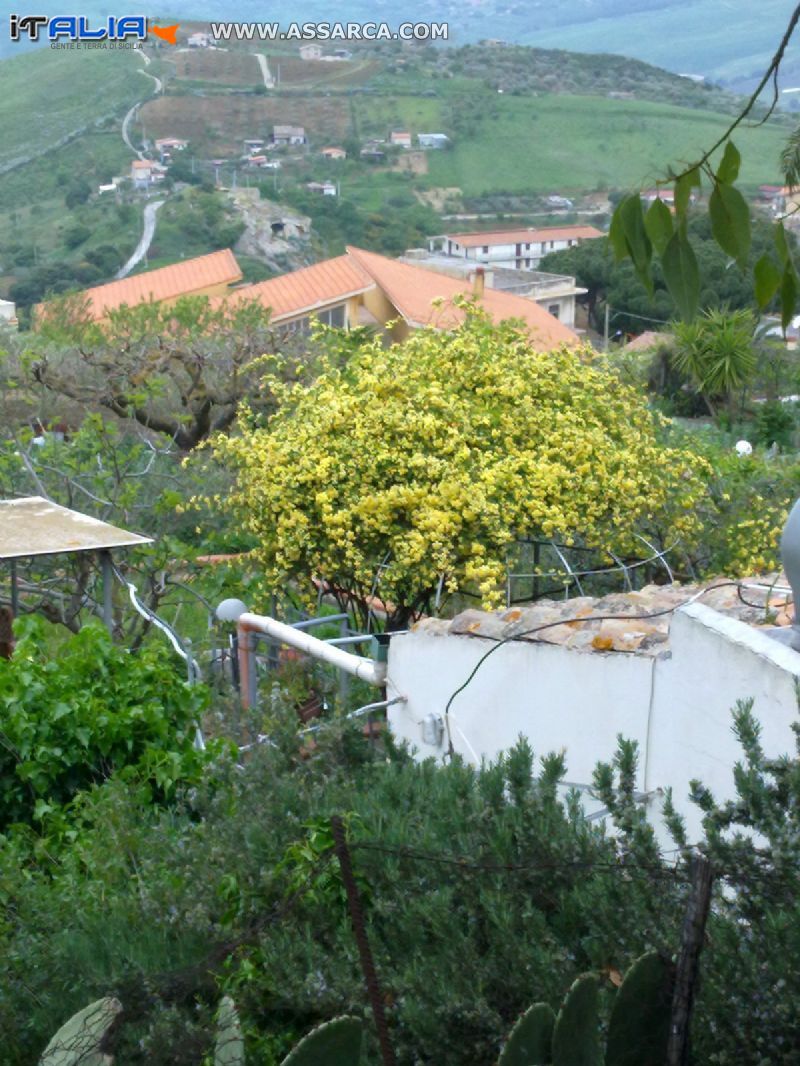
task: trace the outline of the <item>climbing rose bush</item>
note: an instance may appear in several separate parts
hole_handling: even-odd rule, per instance
[[[215,457],[236,469],[237,489],[221,506],[234,506],[244,527],[259,539],[257,552],[269,588],[279,589],[292,579],[308,589],[313,575],[340,589],[340,600],[361,609],[373,591],[391,605],[390,626],[406,625],[416,612],[430,609],[437,591],[471,590],[487,607],[501,603],[506,548],[520,535],[541,534],[642,555],[636,531],[664,542],[693,539],[699,530],[694,508],[702,494],[704,462],[682,448],[665,448],[657,441],[657,425],[642,396],[595,360],[589,350],[534,351],[522,329],[510,322],[497,327],[481,313],[470,310],[464,327],[450,333],[424,329],[385,349],[378,337],[356,347],[346,334],[327,334],[330,355],[321,376],[310,385],[269,382],[279,409],[263,427],[245,415],[239,435],[214,439]]]

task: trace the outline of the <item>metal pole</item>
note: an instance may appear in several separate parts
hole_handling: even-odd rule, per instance
[[[609,335],[610,313],[610,309],[607,301],[605,305],[604,322],[604,331],[603,350],[607,352],[609,345]]]
[[[114,626],[113,619],[113,579],[111,555],[107,549],[99,553],[102,569],[103,593],[103,617],[104,623],[111,634],[113,635]]]
[[[339,861],[355,936],[360,958],[364,980],[374,1019],[384,1066],[394,1066],[396,1061],[390,1041],[382,994],[367,934],[359,891],[354,875],[343,822],[339,816],[332,816],[331,823],[335,851]]]

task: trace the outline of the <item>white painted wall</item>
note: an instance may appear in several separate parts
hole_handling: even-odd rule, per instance
[[[738,699],[753,697],[766,753],[771,757],[796,751],[791,724],[799,719],[794,684],[800,676],[800,655],[750,626],[698,603],[675,612],[670,631],[670,651],[657,657],[633,653],[570,650],[561,646],[518,641],[503,645],[491,654],[468,687],[453,700],[450,717],[453,748],[473,764],[491,758],[513,745],[521,733],[528,738],[537,755],[565,749],[568,782],[589,786],[597,761],[608,761],[615,752],[618,734],[640,742],[639,788],[650,795],[648,806],[656,822],[664,787],[673,786],[675,806],[686,816],[690,840],[700,835],[700,812],[688,801],[689,781],[698,777],[721,799],[734,797],[732,769],[742,754],[731,729],[731,710]],[[495,642],[430,627],[394,637],[389,647],[389,696],[402,695],[407,700],[390,707],[388,716],[393,735],[415,747],[418,758],[443,757],[447,750],[447,734],[438,748],[423,742],[422,723],[427,714],[443,715],[448,699]]]

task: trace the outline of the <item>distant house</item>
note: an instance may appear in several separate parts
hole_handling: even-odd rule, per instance
[[[446,148],[449,143],[449,137],[442,133],[421,133],[417,135],[418,147],[424,148],[441,149]]]
[[[247,138],[243,142],[245,154],[254,154],[259,152],[265,148],[265,140],[261,138]]]
[[[575,276],[547,273],[537,270],[522,271],[493,265],[485,266],[477,265],[471,260],[417,248],[407,250],[399,261],[474,283],[481,274],[486,288],[534,301],[552,316],[571,329],[576,329],[576,299],[587,294],[587,289],[576,285]]]
[[[408,131],[392,131],[390,134],[390,145],[411,149],[412,143],[411,133]]]
[[[368,145],[360,150],[360,157],[366,161],[372,163],[381,163],[385,162],[386,156],[385,152],[376,146]]]
[[[277,171],[281,169],[281,164],[280,160],[272,160],[266,159],[259,164],[260,168],[271,171]]]
[[[267,162],[267,157],[264,155],[253,155],[248,157],[247,161],[247,165],[253,167],[259,167],[263,165]]]
[[[182,151],[187,147],[188,142],[182,139],[176,138],[161,138],[155,140],[154,145],[156,150],[161,153],[165,152],[170,152],[174,150]]]
[[[324,182],[310,182],[306,183],[306,188],[310,191],[318,193],[327,196],[337,196],[337,188],[335,183],[330,181],[326,181]]]
[[[211,38],[209,34],[201,32],[196,32],[189,35],[187,42],[189,48],[206,48],[210,46],[211,42]]]
[[[343,148],[334,146],[321,148],[321,154],[326,158],[334,160],[342,160],[346,158],[347,154]]]
[[[272,142],[275,146],[284,145],[302,145],[306,143],[306,136],[304,127],[300,126],[282,125],[273,125]]]
[[[116,191],[118,186],[115,180],[110,183],[98,185],[98,194],[103,194]]]
[[[323,50],[320,45],[313,43],[307,43],[300,46],[299,49],[300,58],[305,61],[318,60],[322,58]]]
[[[658,200],[668,205],[674,204],[674,191],[665,187],[661,188],[646,189],[641,191],[640,196],[648,205]]]
[[[352,57],[352,52],[343,48],[336,48],[332,54],[332,58],[342,61],[349,61]]]
[[[18,320],[16,314],[15,304],[11,301],[0,299],[0,327],[5,326],[11,328],[18,328]]]
[[[179,262],[172,265],[134,275],[86,290],[82,293],[88,313],[93,320],[102,320],[112,311],[124,306],[134,306],[146,302],[172,303],[182,296],[221,296],[229,290],[230,286],[242,280],[242,272],[231,250],[226,249]],[[47,303],[36,306],[36,320],[46,315]]]
[[[155,165],[152,161],[136,159],[131,163],[131,179],[135,188],[139,189],[143,189],[148,187],[153,179],[155,171]]]
[[[581,225],[556,227],[513,229],[449,234],[429,240],[429,251],[438,250],[447,255],[502,268],[522,270],[537,270],[542,258],[551,252],[566,249],[587,240],[604,237],[603,232],[593,226]]]

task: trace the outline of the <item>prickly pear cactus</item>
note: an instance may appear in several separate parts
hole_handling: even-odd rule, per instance
[[[598,1011],[598,978],[592,974],[579,977],[571,987],[556,1020],[553,1036],[552,1066],[602,1066],[602,1055],[600,1045]]]
[[[102,1042],[123,1007],[116,998],[106,997],[91,1004],[73,1016],[56,1032],[39,1060],[39,1066],[111,1066],[114,1058],[101,1050]]]
[[[340,1066],[359,1066],[361,1060],[363,1029],[361,1019],[349,1016],[341,1016],[319,1026],[306,1035],[285,1059],[282,1066]]]
[[[538,1003],[531,1006],[518,1020],[510,1032],[499,1059],[498,1066],[546,1066],[552,1062],[552,1045],[555,1015],[549,1004]]]
[[[628,971],[616,995],[609,1023],[606,1053],[606,1066],[664,1066],[668,1041],[673,977],[673,968],[670,962],[654,951],[639,958]]]
[[[220,1002],[217,1018],[217,1034],[215,1044],[214,1066],[245,1066],[245,1051],[244,1040],[238,1013],[233,1000],[226,995]]]

